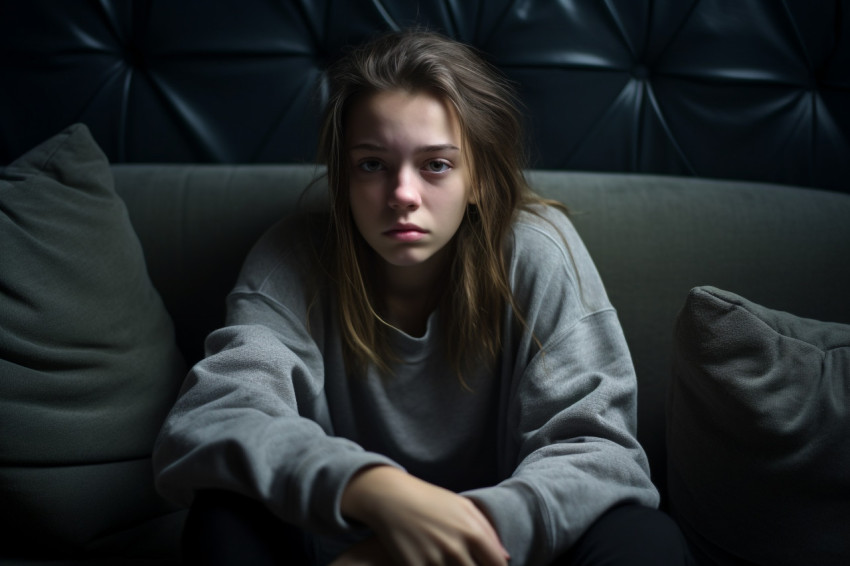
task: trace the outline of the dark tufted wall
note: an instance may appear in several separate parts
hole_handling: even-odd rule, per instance
[[[850,3],[844,0],[95,0],[0,0],[0,163],[4,163],[74,121],[86,122],[113,162],[299,162],[312,161],[323,70],[347,43],[358,42],[378,31],[417,24],[440,30],[478,47],[517,84],[527,107],[534,168],[644,172],[769,181],[850,191]]]

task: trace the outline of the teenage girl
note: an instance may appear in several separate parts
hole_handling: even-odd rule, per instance
[[[563,210],[532,194],[523,177],[523,137],[512,90],[474,51],[456,42],[428,32],[400,32],[383,37],[349,53],[329,71],[330,97],[321,131],[320,160],[326,166],[330,200],[326,221],[287,219],[268,232],[253,249],[229,298],[226,326],[208,336],[207,357],[193,368],[157,442],[155,457],[158,490],[172,500],[191,506],[185,537],[187,560],[206,563],[375,565],[458,564],[504,565],[591,564],[617,557],[629,564],[683,563],[687,554],[676,526],[659,511],[645,453],[635,439],[636,379],[622,330],[590,257]]]

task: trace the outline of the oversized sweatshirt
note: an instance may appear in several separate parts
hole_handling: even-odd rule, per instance
[[[275,515],[316,535],[317,546],[340,549],[364,532],[340,513],[341,494],[350,478],[366,465],[387,464],[471,498],[486,511],[515,565],[544,565],[566,550],[605,510],[626,502],[656,507],[659,495],[650,480],[646,455],[636,440],[636,377],[621,327],[586,248],[566,216],[549,207],[519,213],[505,247],[512,290],[524,322],[506,305],[502,325],[502,351],[494,367],[466,376],[466,388],[445,359],[439,318],[452,313],[432,312],[424,336],[415,337],[393,329],[389,338],[399,358],[388,377],[370,369],[364,376],[346,373],[335,298],[313,263],[322,237],[289,220],[272,228],[253,248],[228,299],[226,326],[210,334],[206,343],[207,356],[191,370],[155,445],[154,460],[157,488],[167,498],[188,506],[197,489],[228,489],[262,501]]]

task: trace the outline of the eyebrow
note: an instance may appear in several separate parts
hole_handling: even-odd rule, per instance
[[[438,144],[416,147],[414,153],[429,153],[449,150],[460,151],[460,148],[452,144],[447,143],[445,144]],[[388,151],[388,149],[382,145],[367,142],[363,143],[357,144],[349,148],[350,151],[359,150],[364,150],[382,152]]]

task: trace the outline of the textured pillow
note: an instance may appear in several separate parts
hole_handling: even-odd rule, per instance
[[[850,564],[850,325],[815,321],[762,307],[733,294],[709,287],[693,288],[676,322],[673,373],[668,406],[668,485],[671,509],[704,564],[754,564],[768,566],[815,564],[822,566]]]
[[[74,125],[16,160],[0,173],[0,427],[0,554],[23,553],[33,555],[105,548],[114,553],[116,544],[139,544],[146,519],[156,521],[168,509],[153,491],[149,457],[154,439],[184,375],[186,367],[175,345],[172,323],[148,277],[142,251],[122,200],[115,193],[108,161],[83,124]]]

